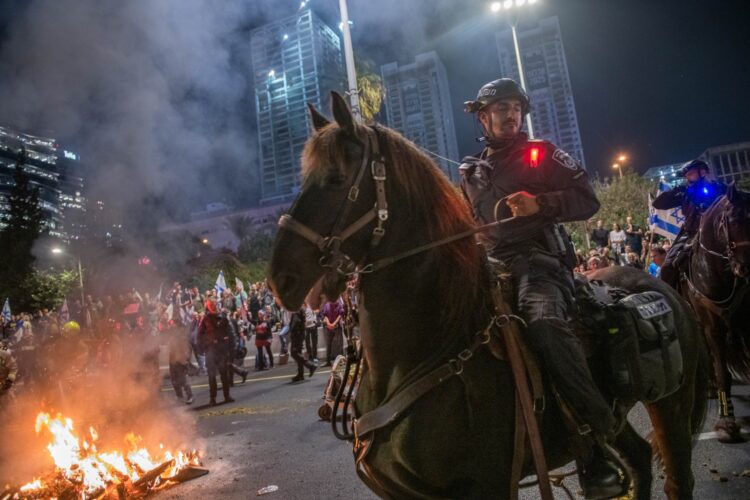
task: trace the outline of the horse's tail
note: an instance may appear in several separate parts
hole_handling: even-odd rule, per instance
[[[727,366],[731,373],[737,378],[744,381],[750,381],[750,329],[742,328],[732,328],[731,323],[727,337],[726,352],[726,360]]]
[[[694,326],[697,352],[696,367],[694,382],[694,400],[691,415],[691,432],[694,442],[702,429],[706,418],[708,405],[708,398],[711,384],[712,374],[712,361],[710,357],[706,340],[695,324]]]

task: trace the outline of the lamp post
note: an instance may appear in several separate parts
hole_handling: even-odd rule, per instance
[[[77,257],[77,262],[79,278],[79,284],[80,288],[81,300],[82,304],[85,303],[83,278],[81,261],[80,257]],[[50,250],[53,255],[60,255],[65,253],[63,249],[59,247],[54,247]]]
[[[344,41],[344,50],[349,90],[348,90],[352,112],[355,118],[361,122],[361,114],[355,65],[347,5],[347,0],[339,0],[343,35]]]
[[[619,171],[619,176],[622,180],[623,176],[623,172],[622,171],[628,158],[625,154],[621,154],[617,156],[616,163],[615,163],[611,166],[615,169]]]
[[[528,90],[526,86],[516,27],[517,23],[517,17],[509,21],[513,40],[517,66],[521,86],[528,95]],[[503,10],[508,11],[512,9],[535,4],[538,0],[503,0],[490,3],[490,9],[493,13],[497,13]],[[530,139],[534,137],[532,123],[530,113],[526,114],[526,122],[528,133]]]
[[[623,178],[622,167],[619,163],[616,163],[612,165],[612,168],[617,170],[619,174],[620,179],[622,179]]]

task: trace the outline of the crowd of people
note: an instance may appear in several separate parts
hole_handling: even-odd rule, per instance
[[[577,261],[576,272],[585,273],[606,267],[620,265],[647,270],[653,277],[659,277],[659,271],[671,244],[669,240],[651,233],[649,229],[645,230],[633,222],[633,217],[627,216],[624,226],[614,222],[607,228],[602,220],[597,220],[595,228],[591,232],[589,236],[591,247],[587,254],[577,251]]]
[[[152,295],[134,290],[126,294],[98,298],[88,295],[85,300],[73,299],[69,308],[63,307],[56,311],[42,310],[5,317],[2,326],[3,355],[0,361],[0,394],[8,391],[17,379],[30,385],[48,375],[49,363],[40,363],[40,358],[61,357],[60,344],[77,345],[78,371],[85,371],[87,366],[106,365],[116,351],[120,353],[132,342],[138,342],[140,353],[152,369],[159,370],[159,354],[163,348],[168,352],[169,377],[176,396],[189,405],[194,401],[189,378],[208,376],[211,405],[216,405],[219,377],[225,402],[232,402],[230,390],[236,376],[245,382],[249,372],[244,363],[254,357],[248,355],[248,346],[255,344],[255,371],[269,370],[275,366],[274,359],[284,364],[290,355],[298,365],[298,373],[291,381],[304,380],[304,368],[311,377],[321,362],[318,357],[318,336],[321,329],[326,352],[323,364],[329,367],[344,348],[344,329],[353,327],[353,320],[356,316],[356,300],[348,289],[338,300],[325,301],[318,310],[305,303],[299,311],[287,311],[280,305],[264,282],[249,284],[248,288],[238,282],[234,289],[200,291],[197,287],[184,287],[176,281],[169,292]],[[278,345],[278,352],[271,348]]]

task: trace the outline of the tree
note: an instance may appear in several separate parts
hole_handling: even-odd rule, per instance
[[[18,288],[31,273],[35,259],[32,253],[33,244],[41,234],[43,226],[43,216],[39,202],[39,189],[31,185],[30,178],[23,167],[26,157],[25,149],[20,151],[13,173],[13,180],[14,184],[6,200],[9,207],[7,216],[5,220],[6,225],[0,233],[0,253],[3,257],[3,264],[0,268],[0,282],[4,289],[5,295],[17,298]]]
[[[356,62],[357,83],[359,92],[360,109],[364,123],[372,123],[380,111],[385,92],[380,75],[374,71],[372,61],[361,59]]]
[[[591,220],[602,220],[608,229],[614,222],[623,227],[627,216],[632,216],[635,225],[646,226],[649,213],[648,196],[655,191],[656,185],[651,181],[645,179],[631,171],[627,171],[622,178],[616,177],[610,182],[593,181],[593,188],[601,205],[600,209]],[[592,228],[594,224],[578,223],[569,223],[565,225],[571,236],[577,249],[586,248],[586,235]]]
[[[67,271],[55,272],[51,270],[45,271],[33,269],[19,286],[15,306],[22,311],[36,311],[43,308],[56,309],[62,304],[64,299],[79,283],[78,273],[74,271]]]
[[[252,234],[254,225],[254,218],[250,216],[238,214],[240,215],[228,216],[224,221],[224,226],[232,232],[238,239],[241,243],[246,238]]]
[[[273,248],[275,237],[275,231],[256,231],[252,235],[241,242],[238,251],[238,255],[241,261],[245,263],[262,262],[266,262],[270,260]]]

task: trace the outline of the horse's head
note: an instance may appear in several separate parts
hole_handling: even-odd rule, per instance
[[[726,205],[719,229],[727,246],[727,251],[731,270],[737,277],[746,278],[750,275],[750,194],[738,190],[733,183],[728,186],[726,197]]]
[[[269,273],[270,282],[286,307],[293,310],[300,306],[308,292],[322,277],[322,292],[329,298],[337,297],[345,287],[348,272],[353,270],[354,264],[361,261],[376,228],[381,227],[387,216],[387,211],[377,214],[375,185],[382,163],[377,155],[377,138],[373,130],[357,123],[343,98],[334,92],[332,96],[332,109],[335,122],[330,122],[312,106],[308,106],[314,131],[307,142],[302,155],[302,168],[303,180],[300,194],[288,213],[280,221],[281,228],[276,240]]]
[[[317,284],[321,285],[323,294],[330,298],[337,297],[344,289],[348,278],[355,268],[461,231],[473,224],[468,208],[457,189],[419,148],[396,132],[384,127],[370,127],[357,123],[343,98],[334,92],[332,96],[333,121],[329,121],[313,107],[309,106],[314,131],[305,146],[302,156],[302,186],[299,196],[286,215],[282,216],[269,271],[270,282],[284,305],[291,310],[299,307],[310,290]],[[446,265],[458,266],[463,273],[440,273],[440,286],[457,290],[465,289],[464,281],[475,282],[481,266],[473,239],[467,238],[432,252]],[[311,300],[318,299],[317,285],[315,293],[311,294]],[[471,300],[467,293],[460,303]]]

